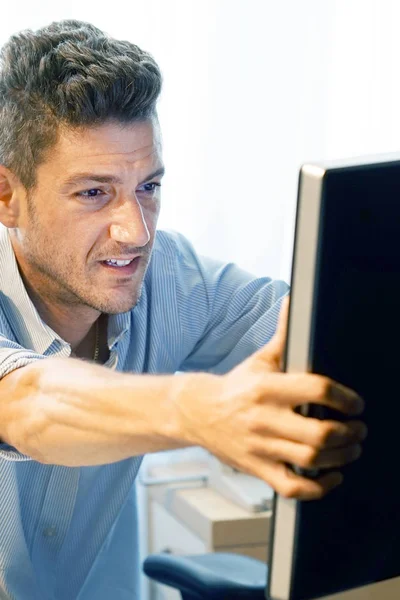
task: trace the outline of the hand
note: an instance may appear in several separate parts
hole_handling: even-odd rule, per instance
[[[288,464],[307,469],[340,467],[357,459],[361,453],[360,443],[366,436],[366,426],[358,420],[352,420],[345,423],[329,420],[323,421],[294,413],[294,407],[308,403],[319,404],[336,409],[349,416],[359,415],[363,409],[363,401],[356,393],[324,376],[305,373],[292,374],[280,372],[285,344],[289,301],[285,299],[282,309],[276,334],[269,343],[226,375],[217,377],[210,396],[190,404],[184,415],[186,431],[191,431],[193,442],[206,448],[225,463],[264,480],[283,496],[304,500],[320,498],[343,481],[339,471],[332,471],[314,480],[295,474]]]

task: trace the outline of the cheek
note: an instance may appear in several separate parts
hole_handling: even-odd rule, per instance
[[[40,245],[47,256],[50,254],[54,263],[74,271],[84,268],[91,249],[96,243],[98,236],[91,232],[83,219],[79,223],[73,222],[73,223],[64,218],[62,221],[50,222],[45,227],[41,226],[43,235],[36,235],[35,238]]]
[[[148,228],[152,230],[155,230],[160,211],[160,202],[156,202],[158,203],[154,203],[152,207],[147,210],[143,210],[143,212]]]
[[[155,231],[158,219],[159,213],[159,211],[158,211],[150,214],[149,218],[145,220],[150,231]]]

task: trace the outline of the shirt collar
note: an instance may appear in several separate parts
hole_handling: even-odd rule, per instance
[[[25,348],[33,350],[40,354],[45,355],[56,339],[61,346],[69,346],[55,331],[42,320],[27,292],[20,274],[8,230],[0,223],[0,297],[2,309],[6,314],[16,337],[17,342]],[[108,344],[110,351],[115,346],[129,329],[131,322],[131,311],[114,315],[110,315],[108,319]]]

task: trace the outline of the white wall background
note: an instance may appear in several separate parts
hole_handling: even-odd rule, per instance
[[[164,156],[167,169],[163,191],[163,209],[160,226],[180,230],[192,240],[200,252],[233,261],[257,274],[289,279],[298,170],[300,164],[310,159],[336,158],[360,154],[400,150],[400,1],[389,0],[115,0],[111,3],[71,0],[67,3],[21,0],[4,7],[0,24],[0,45],[12,34],[24,28],[36,28],[62,18],[87,19],[114,36],[131,40],[152,53],[163,71],[165,83],[159,111],[164,137]]]
[[[400,140],[400,79],[398,75],[400,52],[400,3],[396,0],[161,0],[116,0],[112,3],[72,0],[63,5],[43,0],[37,4],[22,0],[7,7],[7,16],[0,21],[0,44],[11,34],[23,28],[35,28],[61,18],[76,18],[90,21],[115,36],[131,40],[151,52],[162,67],[165,82],[159,110],[164,136],[164,156],[167,168],[160,227],[176,228],[186,234],[201,252],[237,262],[255,273],[289,279],[298,168],[306,160],[397,150]]]

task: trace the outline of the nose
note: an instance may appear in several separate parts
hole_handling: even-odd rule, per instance
[[[150,233],[140,203],[135,199],[131,198],[121,203],[119,207],[115,209],[113,216],[113,221],[110,227],[110,237],[116,241],[130,244],[136,247],[141,247],[146,245],[150,239]]]

